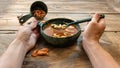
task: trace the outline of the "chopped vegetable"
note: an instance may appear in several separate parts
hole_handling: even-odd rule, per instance
[[[48,55],[48,50],[49,52],[48,48],[43,48],[41,49],[37,49],[32,52],[32,56],[34,57],[39,56],[44,56]]]

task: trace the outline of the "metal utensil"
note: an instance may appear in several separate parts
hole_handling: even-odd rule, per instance
[[[64,29],[71,25],[82,23],[86,22],[91,21],[92,18],[85,18],[87,19],[83,19],[78,21],[67,23],[61,24],[63,25],[55,23],[54,24],[52,27],[52,28],[57,29]],[[100,19],[105,17],[105,15],[104,14],[100,14]]]

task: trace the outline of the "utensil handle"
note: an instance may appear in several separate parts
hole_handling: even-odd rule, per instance
[[[32,14],[28,14],[23,16],[19,19],[19,23],[23,24],[24,23],[29,19],[34,16],[30,15]]]
[[[83,23],[86,22],[91,21],[92,18],[88,18],[84,19],[74,22],[69,23],[67,26],[75,24]],[[100,14],[100,19],[105,17],[105,15],[104,14]]]

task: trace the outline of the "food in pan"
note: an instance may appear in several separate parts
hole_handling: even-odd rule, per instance
[[[56,29],[65,29],[66,27],[66,25],[65,24],[61,25],[63,24],[56,25],[58,24],[51,24],[51,28],[52,27]]]
[[[36,18],[40,19],[44,18],[44,17],[46,14],[46,12],[42,10],[38,9],[39,10],[35,10],[34,9],[33,14]]]
[[[71,25],[64,29],[57,29],[53,28],[53,26],[57,28],[64,28],[65,26],[63,24],[63,27],[60,23],[57,27],[55,24],[50,24],[46,25],[46,26],[44,30],[44,32],[46,35],[58,38],[63,38],[71,36],[77,33],[78,32],[77,28],[73,25]]]

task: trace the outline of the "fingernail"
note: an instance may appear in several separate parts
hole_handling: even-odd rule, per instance
[[[32,21],[36,23],[38,21]]]

